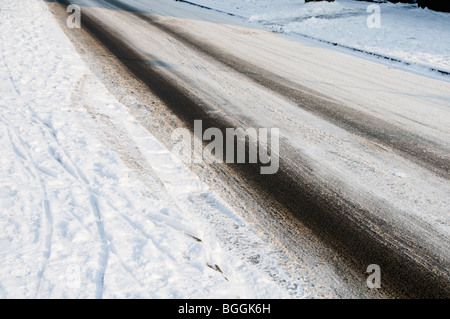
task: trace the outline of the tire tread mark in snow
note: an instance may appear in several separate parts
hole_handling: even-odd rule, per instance
[[[450,161],[449,150],[430,140],[410,132],[401,129],[381,119],[376,118],[345,106],[331,100],[320,93],[313,91],[278,75],[272,73],[238,57],[229,54],[225,56],[221,51],[210,44],[193,38],[172,27],[159,22],[144,14],[138,15],[154,26],[165,32],[194,49],[212,58],[246,76],[258,84],[276,93],[286,97],[300,107],[352,133],[375,141],[395,150],[408,159],[412,160],[423,167],[432,171],[442,177],[450,180]]]
[[[106,236],[104,225],[100,212],[99,204],[97,199],[95,195],[91,194],[90,197],[90,202],[93,213],[96,219],[96,224],[99,237],[101,244],[101,251],[99,255],[99,269],[97,270],[95,284],[96,282],[96,288],[95,297],[98,299],[102,299],[104,290],[104,286],[106,271],[108,264],[110,247],[109,246],[109,242]]]
[[[7,129],[10,143],[17,157],[19,157],[21,165],[28,171],[33,178],[38,181],[42,195],[42,214],[41,219],[45,221],[45,228],[44,245],[42,253],[44,259],[37,272],[37,283],[35,293],[36,298],[39,294],[42,281],[52,250],[53,226],[53,217],[45,183],[39,173],[40,172],[44,173],[34,159],[29,147],[23,140],[17,127],[12,127],[14,134],[22,147],[23,147],[23,151],[19,150],[18,145],[14,142],[14,138],[10,128]],[[19,89],[12,78],[10,69],[5,59],[6,54],[2,53],[3,61],[11,83],[15,91],[21,108],[27,108],[33,117],[39,119],[34,111],[33,111],[30,106],[24,104],[23,98]],[[42,133],[41,121],[39,122],[30,118],[29,121],[38,125]],[[6,124],[7,122],[2,114],[1,116]],[[31,166],[26,165],[26,162],[31,162]]]
[[[272,175],[259,175],[260,164],[232,165],[233,169],[247,181],[249,185],[266,195],[268,199],[279,203],[311,229],[339,253],[344,256],[357,272],[365,279],[365,268],[376,260],[378,265],[383,269],[384,279],[383,286],[398,296],[448,298],[450,294],[448,270],[445,265],[446,261],[439,260],[439,257],[427,255],[427,249],[398,236],[398,231],[366,209],[358,208],[351,202],[326,185],[317,185],[314,180],[314,174],[305,168],[299,171],[293,168],[292,162],[281,158],[279,173]],[[112,30],[85,12],[83,21],[86,29],[112,52],[134,75],[145,83],[157,95],[192,129],[194,119],[202,119],[205,127],[216,127],[223,130],[228,127],[236,127],[233,119],[220,118],[208,111],[208,105],[194,97],[187,89],[168,79],[156,69],[146,63],[139,52],[114,35]]]
[[[21,138],[19,133],[15,131],[15,134],[20,143],[24,148],[26,155],[22,152],[18,150],[17,145],[13,142],[13,137],[9,129],[8,130],[9,138],[12,146],[23,166],[39,184],[43,198],[42,201],[42,210],[43,216],[40,218],[44,220],[44,231],[45,233],[43,241],[43,248],[42,252],[43,260],[37,272],[37,282],[35,294],[35,298],[39,295],[42,281],[52,250],[53,226],[53,216],[48,198],[46,186],[44,181],[38,172],[44,173],[35,161],[30,151],[25,142]],[[27,161],[32,162],[32,167],[27,167],[25,163]]]
[[[159,198],[164,199],[165,203],[175,206],[182,212],[185,208],[172,196],[167,194],[161,189],[165,187],[163,182],[148,164],[140,150],[136,148],[125,132],[115,124],[112,121],[107,115],[102,113],[93,106],[91,106],[86,98],[84,89],[87,75],[84,75],[80,80],[76,89],[73,95],[72,101],[83,106],[86,111],[95,119],[95,124],[105,135],[102,140],[110,149],[114,149],[128,167],[135,172],[140,181],[144,183],[151,191],[152,194],[157,194]],[[162,252],[164,251],[141,226],[123,214],[118,215],[134,229],[139,231],[144,238],[154,247]],[[128,275],[132,277],[137,284],[143,287],[143,283],[135,275],[122,259],[114,247],[113,243],[109,242],[110,253],[115,255]],[[102,298],[102,287],[104,283],[104,271],[106,265],[98,272],[96,283],[98,283],[96,294],[97,298]],[[91,194],[91,202],[97,221],[100,217],[97,201],[94,202]],[[175,264],[177,259],[169,254],[169,256]],[[172,225],[170,226],[178,231],[185,232],[177,228]],[[116,209],[106,202],[114,211]],[[104,229],[98,234],[104,234]],[[100,259],[104,261],[104,257]]]
[[[405,157],[446,179],[450,179],[450,161],[449,150],[430,140],[397,127],[385,121],[363,113],[334,101],[320,93],[311,90],[280,76],[230,54],[224,55],[222,51],[209,43],[196,39],[177,28],[172,27],[159,21],[151,16],[140,12],[132,6],[116,0],[112,0],[108,3],[131,13],[195,50],[246,76],[253,81],[266,88],[289,99],[298,106],[352,133],[375,141],[395,150]]]

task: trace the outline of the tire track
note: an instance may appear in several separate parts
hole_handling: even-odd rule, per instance
[[[220,212],[226,210],[226,206],[217,202],[207,193],[194,194],[189,197],[189,201],[196,204],[191,207],[186,207],[183,196],[177,193],[167,193],[161,189],[168,185],[160,179],[138,147],[126,131],[126,129],[116,122],[100,109],[89,103],[89,92],[85,91],[87,76],[83,76],[79,81],[73,95],[72,102],[83,106],[95,123],[92,127],[88,126],[89,130],[97,130],[101,132],[101,140],[110,149],[115,151],[126,165],[135,173],[137,178],[149,188],[152,194],[158,194],[158,198],[163,199],[166,205],[170,206],[186,215],[190,215],[194,211],[200,211],[202,216],[207,216],[208,221],[220,224],[221,236],[225,237],[224,241],[229,240],[227,232],[223,229],[223,225],[231,225],[227,229],[232,229],[232,221],[226,218],[217,218],[211,211],[218,208]],[[155,249],[164,254],[164,248],[159,246],[149,233],[142,228],[140,223],[134,221],[135,216],[128,216],[120,213],[117,215],[139,233]],[[242,232],[239,237],[239,254],[247,258],[253,264],[259,264],[261,257],[249,256],[248,250],[253,247],[256,240]],[[290,289],[292,294],[296,293],[292,286],[297,287],[301,283],[292,283],[295,279],[286,282],[283,272],[272,269],[264,270],[276,281]],[[129,267],[124,263],[114,248],[114,243],[110,239],[107,243],[109,250],[109,255],[115,255],[119,260],[122,266],[133,280],[143,287],[142,281],[129,271]],[[106,266],[99,268],[96,278],[97,286],[96,294],[97,298],[102,298],[103,285]],[[185,234],[191,239],[196,238],[178,226],[169,219],[166,221],[163,217],[165,223],[178,232]],[[105,265],[106,261],[106,250],[104,247],[100,264]],[[99,211],[98,200],[94,206],[93,212]],[[97,222],[100,232],[104,232],[104,227],[101,227],[101,223]],[[217,264],[213,264],[212,269],[218,271],[216,267],[220,268]],[[176,258],[171,256],[172,262],[177,263]],[[98,221],[101,215],[94,213]],[[236,245],[230,244],[233,249]],[[115,208],[106,203],[114,210]],[[199,238],[195,240],[202,242]]]
[[[34,159],[29,146],[23,140],[17,127],[11,127],[8,124],[7,128],[7,132],[10,144],[20,163],[24,170],[28,172],[33,179],[37,181],[42,194],[41,208],[42,210],[40,225],[44,224],[44,235],[40,236],[44,238],[42,252],[43,259],[37,272],[37,282],[35,292],[35,297],[39,296],[42,280],[50,258],[51,257],[53,232],[54,225],[52,212],[45,182],[41,175],[46,174]],[[32,116],[25,118],[32,125],[38,125],[42,133],[42,128],[39,122],[33,119],[36,115],[29,106],[25,104],[20,90],[15,84],[12,78],[10,69],[6,60],[5,59],[6,54],[2,54],[3,58],[3,63],[6,69],[11,85],[14,89],[19,103],[18,107],[22,109],[26,109]],[[3,114],[0,114],[3,122],[8,123]]]
[[[106,236],[104,223],[102,218],[98,201],[97,197],[91,193],[90,198],[89,197],[92,212],[95,217],[98,234],[101,242],[101,250],[98,261],[99,265],[99,269],[97,270],[95,282],[96,285],[95,298],[102,299],[104,290],[105,277],[110,253],[110,243]]]
[[[275,93],[285,97],[301,108],[354,134],[385,146],[394,150],[399,154],[444,178],[450,179],[450,156],[449,150],[430,140],[402,129],[382,120],[356,110],[334,101],[318,92],[314,92],[288,79],[279,76],[236,56],[229,54],[225,55],[221,50],[208,43],[199,40],[192,37],[179,28],[160,22],[147,15],[136,13],[139,17],[193,49],[246,76],[256,83]]]
[[[318,185],[314,175],[303,162],[302,158],[281,158],[280,163],[280,172],[272,176],[260,176],[259,171],[260,165],[233,165],[232,169],[246,180],[249,186],[266,195],[268,200],[279,203],[316,233],[339,254],[345,257],[358,273],[364,272],[367,266],[377,260],[384,271],[386,288],[398,296],[447,298],[450,294],[447,262],[416,243],[420,243],[420,238],[415,239],[417,235],[412,233],[402,234],[404,230],[400,230],[380,219],[366,209],[359,207],[341,195],[331,182],[329,185]],[[209,112],[209,106],[197,98],[192,96],[188,90],[168,79],[156,69],[146,63],[141,54],[121,39],[117,38],[112,30],[97,20],[86,11],[84,15],[84,26],[118,58],[135,76],[141,80],[156,94],[191,128],[194,119],[202,119],[205,127],[216,127],[223,130],[228,127],[238,127],[232,118],[220,118]],[[285,146],[284,154],[295,154],[294,151]]]
[[[132,6],[117,0],[110,0],[105,6],[110,8],[114,6],[131,13],[192,49],[247,77],[256,83],[275,93],[285,97],[301,108],[356,135],[363,137],[393,149],[399,154],[446,179],[450,179],[450,151],[435,142],[395,126],[385,121],[353,109],[334,101],[320,93],[309,89],[260,67],[229,53],[225,53],[214,45],[193,37],[178,27],[169,25],[152,16],[141,12]]]
[[[53,216],[44,180],[42,179],[41,174],[47,174],[42,171],[35,161],[28,147],[17,132],[13,135],[8,127],[8,134],[11,145],[18,157],[23,168],[28,171],[33,178],[38,182],[42,195],[41,206],[42,212],[40,225],[44,225],[44,229],[42,237],[43,237],[43,243],[42,254],[43,260],[38,268],[36,275],[37,275],[37,282],[35,292],[35,299],[39,295],[45,272],[52,252],[53,224]],[[14,141],[14,136],[19,140],[22,150],[19,150],[17,145]],[[32,163],[32,166],[28,167],[25,163]]]

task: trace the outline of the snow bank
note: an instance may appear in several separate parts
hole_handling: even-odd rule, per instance
[[[369,52],[400,60],[421,70],[430,68],[450,72],[450,13],[439,12],[418,8],[416,4],[388,3],[378,3],[380,11],[379,19],[380,23],[379,27],[370,28],[367,22],[375,12],[367,7],[375,3],[350,0],[339,0],[332,2],[316,2],[304,3],[304,1],[286,0],[273,1],[267,0],[256,1],[231,0],[226,2],[215,0],[192,0],[192,2],[229,12],[243,17],[252,23],[261,25],[270,30],[287,34],[296,37],[304,36],[339,45]]]
[[[0,155],[0,298],[280,298],[303,295],[300,285],[289,294],[278,282],[294,282],[281,270],[279,253],[259,237],[245,223],[128,113],[125,107],[115,100],[85,66],[43,2],[31,0],[3,0],[0,15],[0,146],[2,151]]]

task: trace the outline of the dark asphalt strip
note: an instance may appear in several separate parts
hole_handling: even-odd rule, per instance
[[[390,225],[379,219],[371,212],[363,209],[338,194],[334,188],[324,185],[318,185],[314,177],[314,172],[310,171],[307,165],[303,165],[301,158],[280,158],[280,171],[273,175],[261,175],[259,171],[261,164],[231,164],[234,171],[248,181],[249,185],[267,196],[268,200],[282,204],[286,210],[315,232],[332,248],[346,259],[361,276],[361,290],[365,289],[366,267],[370,264],[378,264],[383,271],[383,288],[400,297],[425,298],[450,298],[448,265],[437,256],[430,255],[428,251],[417,243],[402,239],[403,234]],[[113,31],[89,15],[87,9],[83,16],[83,26],[112,52],[133,74],[147,85],[151,91],[157,95],[192,129],[194,120],[202,119],[204,128],[215,127],[223,131],[227,128],[240,127],[240,123],[230,118],[225,119],[210,111],[211,107],[192,95],[189,90],[166,78],[154,67],[144,62],[149,56],[144,57],[125,42],[115,36]],[[296,154],[286,144],[279,154]]]
[[[413,133],[402,129],[382,120],[330,100],[330,98],[270,72],[247,61],[228,53],[224,54],[222,50],[210,44],[194,38],[178,28],[164,24],[150,16],[137,11],[133,7],[116,0],[110,0],[108,3],[126,11],[132,12],[140,18],[191,48],[244,75],[256,83],[277,94],[284,96],[303,109],[324,119],[354,134],[368,139],[392,149],[404,157],[446,179],[450,179],[450,151],[435,142]]]

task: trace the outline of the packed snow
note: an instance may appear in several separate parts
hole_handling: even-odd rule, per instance
[[[425,74],[431,69],[450,72],[450,13],[440,12],[419,8],[416,4],[392,3],[375,3],[363,1],[347,0],[312,2],[306,3],[302,0],[231,0],[227,1],[215,0],[190,0],[189,2],[236,15],[256,25],[260,25],[269,30],[282,33],[293,37],[313,39],[319,42],[325,42],[331,46],[337,44],[336,49],[344,49],[347,53],[354,49],[366,52],[362,56],[373,58],[366,53],[371,53],[402,62],[394,64],[402,67],[406,65],[411,69]],[[380,62],[391,62],[388,60]]]
[[[280,267],[282,255],[252,231],[244,221],[133,118],[88,69],[43,2],[32,0],[3,0],[0,15],[0,146],[2,151],[0,157],[0,298],[270,298],[303,297],[302,287]]]
[[[0,162],[0,298],[273,298],[306,297],[302,282],[283,268],[283,255],[262,238],[240,217],[152,135],[111,95],[80,58],[42,0],[3,0],[0,12],[0,145],[2,149]],[[413,5],[381,3],[380,28],[368,28],[368,2],[344,0],[306,4],[295,0],[262,1],[239,0],[189,0],[194,3],[238,16],[247,23],[289,36],[340,44],[342,50],[353,48],[404,61],[417,70],[450,70],[449,14],[420,9]],[[371,170],[372,179],[367,178],[364,187],[408,210],[413,217],[428,219],[445,233],[448,228],[446,189],[433,180],[423,182],[419,177],[408,175],[416,168],[393,163],[393,172],[384,170],[385,164],[367,163],[366,150],[349,159],[338,153],[343,147],[338,143],[351,138],[331,139],[327,130],[319,132],[313,119],[306,124],[313,128],[304,135],[311,138],[310,145],[314,145],[317,133],[323,133],[325,137],[316,143],[323,148],[305,147],[311,158],[328,158],[336,171],[346,172],[335,158],[345,159],[348,171],[354,172],[356,167],[368,166],[361,176]],[[388,101],[412,101],[413,115],[420,117],[424,111],[420,100],[406,90],[401,97],[394,91]],[[346,82],[336,87],[317,81],[337,96],[359,93],[359,88]],[[311,116],[296,110],[289,114],[293,118]],[[376,185],[387,174],[391,174],[388,185]],[[384,114],[403,106],[391,102]],[[448,96],[439,97],[443,89],[439,87],[435,96],[447,104]],[[379,83],[375,83],[370,97],[376,96]],[[424,119],[430,121],[440,117],[432,114]],[[431,204],[430,216],[423,216]],[[274,127],[268,118],[265,126]],[[447,124],[441,117],[439,127]],[[329,139],[329,148],[322,147]],[[335,157],[329,154],[336,147]],[[193,6],[187,2],[179,6]],[[390,188],[399,190],[397,195]]]

